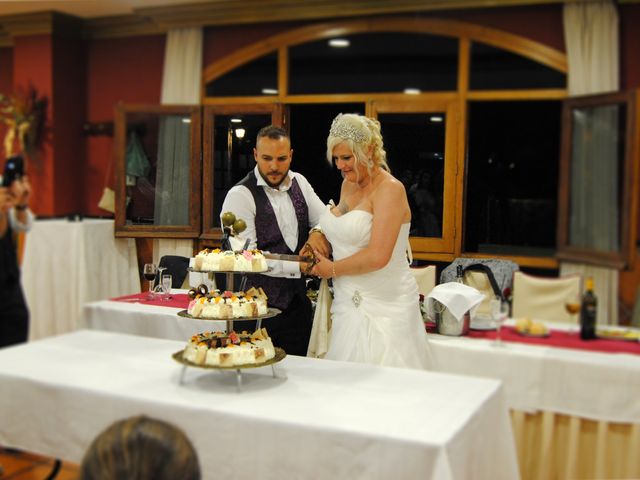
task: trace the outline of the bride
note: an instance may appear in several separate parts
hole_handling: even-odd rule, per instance
[[[327,158],[334,162],[344,178],[338,206],[330,205],[320,219],[320,227],[333,247],[333,261],[315,251],[318,260],[311,273],[321,277],[333,279],[334,297],[331,309],[332,325],[330,345],[325,358],[412,368],[429,368],[431,363],[426,334],[419,308],[417,285],[408,265],[406,254],[408,242],[411,213],[403,184],[391,175],[387,164],[379,121],[356,114],[339,114],[332,123],[327,141]]]

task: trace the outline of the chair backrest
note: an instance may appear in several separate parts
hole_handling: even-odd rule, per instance
[[[499,259],[465,258],[458,257],[442,271],[440,277],[440,283],[455,281],[457,265],[461,265],[466,271],[469,266],[477,264],[486,265],[492,272],[495,280],[501,292],[508,288],[512,288],[513,273],[519,270],[518,264],[509,260]],[[471,275],[472,276],[480,278],[479,276]]]
[[[556,322],[563,322],[572,323],[577,321],[577,315],[574,319],[565,307],[567,300],[580,295],[582,280],[580,275],[569,275],[557,278],[553,278],[530,275],[522,272],[515,272],[513,282],[513,294],[512,317],[517,318],[525,317]]]
[[[455,281],[457,266],[462,265],[464,272],[464,283],[469,286],[473,287],[485,295],[484,300],[476,307],[475,316],[486,317],[491,316],[491,309],[490,302],[497,295],[486,272],[474,269],[479,265],[491,271],[497,288],[502,295],[507,288],[512,289],[513,273],[519,270],[518,264],[509,260],[499,259],[465,258],[457,258],[441,272],[440,283]]]
[[[414,276],[418,285],[419,293],[426,297],[436,285],[436,265],[430,265],[425,267],[420,267],[410,268],[410,269]]]
[[[167,269],[163,273],[172,275],[172,288],[181,288],[187,276],[189,264],[189,258],[181,256],[169,255],[164,255],[159,262],[159,267],[163,267]]]
[[[495,297],[495,293],[488,276],[485,272],[481,271],[467,270],[464,274],[463,280],[464,284],[474,288],[484,295],[483,301],[476,307],[475,314],[477,317],[478,315],[488,317],[491,315],[491,307],[490,302]]]

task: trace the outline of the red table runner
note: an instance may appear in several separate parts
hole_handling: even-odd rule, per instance
[[[169,307],[187,309],[189,302],[188,294],[171,294],[171,298],[167,300],[162,299],[160,294],[155,294],[155,299],[151,300],[147,300],[148,291],[140,293],[124,296],[113,298],[110,300],[131,303],[139,303],[149,305],[153,305]]]
[[[534,337],[524,336],[515,331],[514,327],[503,326],[501,333],[502,340],[506,342],[513,342],[565,348],[592,351],[612,353],[625,353],[640,354],[640,342],[636,341],[599,338],[595,340],[585,341],[581,339],[578,332],[571,332],[559,330],[550,330],[548,337]],[[495,339],[497,334],[495,330],[482,331],[476,330],[470,330],[468,336],[472,338]],[[427,331],[431,333],[436,333],[434,324],[427,324]]]

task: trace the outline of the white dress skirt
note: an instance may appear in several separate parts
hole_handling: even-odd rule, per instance
[[[419,307],[419,296],[417,284],[409,268],[406,255],[408,244],[410,223],[402,225],[389,263],[382,269],[365,274],[337,276],[333,281],[334,297],[331,309],[332,326],[329,347],[325,358],[390,366],[424,369],[431,368],[431,358],[427,337]],[[373,214],[362,210],[353,210],[339,217],[334,216],[328,208],[320,220],[320,224],[333,249],[333,259],[339,260],[352,255],[368,245],[371,234]]]

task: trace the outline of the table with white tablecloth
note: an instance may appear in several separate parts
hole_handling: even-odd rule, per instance
[[[234,372],[187,368],[184,384],[179,383],[181,368],[170,356],[184,347],[185,342],[86,330],[0,350],[0,384],[8,394],[0,396],[0,444],[78,462],[93,436],[117,419],[143,413],[181,426],[198,451],[204,478],[283,478],[405,479],[513,479],[519,477],[511,428],[500,381],[421,371],[289,356],[275,365],[276,378],[269,367],[247,370],[242,373],[242,391],[237,391]]]
[[[632,453],[640,443],[640,355],[602,353],[508,342],[504,347],[495,347],[490,340],[429,334],[430,345],[438,371],[498,379],[504,382],[507,405],[511,408],[523,477],[532,479],[589,477],[608,478],[631,478],[640,476],[640,458]],[[86,305],[84,312],[85,325],[89,328],[123,332],[159,338],[182,339],[205,329],[196,319],[193,323],[182,323],[177,316],[178,309],[137,304],[129,305],[121,302],[103,301]],[[568,328],[561,325],[548,324],[552,328]]]
[[[79,324],[81,328],[125,333],[150,337],[179,340],[188,339],[193,335],[208,330],[226,330],[226,321],[200,320],[177,315],[183,309],[134,301],[101,300],[85,304]],[[174,292],[180,292],[187,291],[174,289]]]
[[[86,302],[122,295],[140,290],[135,240],[114,238],[114,220],[86,219],[79,221],[71,221],[64,219],[47,220],[36,220],[30,232],[26,235],[22,269],[22,283],[30,313],[30,339],[32,340],[75,330],[83,306]]]

